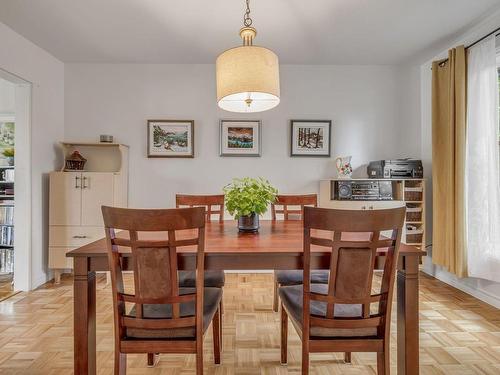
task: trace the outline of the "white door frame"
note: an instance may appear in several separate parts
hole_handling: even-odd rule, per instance
[[[31,196],[32,186],[31,134],[31,109],[32,87],[31,83],[15,75],[5,71],[0,68],[0,77],[14,84],[15,86],[15,107],[16,109],[15,118],[15,199],[14,220],[15,224],[14,229],[15,246],[14,255],[14,290],[21,291],[28,291],[32,289],[32,200]]]

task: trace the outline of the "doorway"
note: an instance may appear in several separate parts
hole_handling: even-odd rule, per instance
[[[31,289],[31,141],[31,83],[0,69],[0,301],[18,291],[26,291]]]

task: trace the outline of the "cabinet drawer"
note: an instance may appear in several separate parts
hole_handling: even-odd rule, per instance
[[[66,257],[66,253],[70,251],[75,249],[77,247],[49,247],[49,268],[56,269],[73,269],[73,258]]]
[[[71,226],[49,226],[49,246],[57,247],[64,246],[79,247],[102,238],[105,236],[104,227],[93,227]]]

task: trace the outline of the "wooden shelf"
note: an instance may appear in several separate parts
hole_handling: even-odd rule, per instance
[[[120,173],[123,171],[128,171],[128,156],[129,146],[117,143],[103,143],[81,142],[63,141],[59,143],[63,161],[75,151],[78,151],[86,160],[84,171],[81,172],[107,172]],[[65,163],[64,162],[59,171],[65,171]]]
[[[61,143],[61,145],[70,146],[81,146],[102,147],[117,147],[121,146],[126,147],[128,148],[129,146],[124,144],[116,143],[96,142],[76,142],[64,141],[59,143]]]
[[[373,204],[375,209],[390,208],[390,203],[402,202],[408,209],[406,217],[411,220],[405,221],[403,233],[403,240],[408,236],[415,236],[408,239],[412,241],[410,244],[418,247],[425,247],[426,241],[426,183],[425,179],[406,179],[402,178],[380,179],[361,178],[349,179],[353,181],[392,181],[393,197],[393,201],[366,201],[339,200],[335,199],[333,181],[343,181],[347,179],[332,178],[320,180],[319,206],[328,208],[355,209],[364,209],[361,207]],[[407,231],[407,225],[415,226],[418,232]],[[418,243],[413,241],[421,239]],[[404,200],[408,198],[412,200]],[[418,200],[413,199],[418,198]]]

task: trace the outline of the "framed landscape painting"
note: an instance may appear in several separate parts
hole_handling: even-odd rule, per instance
[[[190,120],[148,120],[147,124],[148,138],[148,158],[194,158],[194,121]]]
[[[260,156],[261,152],[261,122],[258,120],[220,120],[220,156]]]
[[[291,120],[291,156],[302,156],[325,157],[330,157],[331,151],[331,120]]]

